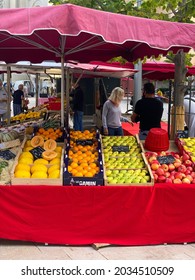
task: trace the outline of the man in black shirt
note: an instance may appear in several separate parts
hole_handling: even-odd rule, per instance
[[[23,84],[21,84],[18,86],[18,90],[15,91],[13,95],[13,106],[14,116],[19,114],[22,113],[22,103],[24,99],[23,86]]]
[[[141,140],[145,140],[146,137],[148,133],[151,128],[160,128],[161,126],[161,120],[163,112],[163,103],[155,97],[155,89],[153,84],[151,83],[146,83],[144,86],[143,98],[137,101],[133,114],[131,118],[132,121],[136,123],[139,118],[140,124],[140,129],[139,136]]]

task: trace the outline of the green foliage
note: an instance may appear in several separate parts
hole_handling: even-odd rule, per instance
[[[98,9],[111,12],[137,16],[141,17],[172,21],[183,22],[192,22],[192,18],[195,14],[195,0],[158,0],[160,1],[152,0],[144,0],[140,1],[141,5],[137,5],[137,1],[135,0],[128,1],[122,0],[68,0],[70,1],[62,0],[50,0],[49,2],[55,5],[71,3],[73,4],[91,8]]]

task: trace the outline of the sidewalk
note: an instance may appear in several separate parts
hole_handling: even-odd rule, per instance
[[[70,246],[48,245],[26,242],[13,241],[5,240],[0,240],[0,260],[63,260],[130,260],[195,260],[195,243],[189,244],[183,245],[185,244],[176,245],[178,244],[168,245],[144,246],[114,246],[110,245],[97,250],[92,247],[94,246]]]

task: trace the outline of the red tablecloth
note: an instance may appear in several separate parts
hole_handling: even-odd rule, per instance
[[[123,131],[125,136],[126,135],[134,135],[139,133],[139,123],[134,123],[133,127],[131,124],[130,124],[126,122],[123,122],[122,125]],[[161,122],[161,128],[167,130],[168,130],[168,126],[167,122]]]
[[[116,186],[104,187],[92,187],[28,186],[0,186],[0,238],[48,243],[53,244],[81,244],[104,243],[123,245],[140,245],[153,244],[172,243],[195,242],[195,185],[185,185],[157,184],[153,187],[140,186],[136,187],[120,187]]]

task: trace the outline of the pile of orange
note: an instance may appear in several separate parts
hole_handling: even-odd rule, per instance
[[[97,140],[95,138],[95,134],[97,134],[93,131],[91,132],[88,130],[86,130],[82,132],[80,131],[71,131],[70,134],[70,148],[68,154],[69,161],[68,168],[68,172],[72,174],[72,176],[81,177],[94,177],[100,170],[98,162],[98,152],[97,148],[98,144]],[[93,140],[93,144],[91,145],[77,145],[76,139],[77,140],[79,139],[85,140],[89,139]]]
[[[35,135],[39,135],[43,137],[45,141],[46,140],[51,139],[55,140],[61,137],[63,133],[60,128],[54,129],[56,128],[49,128],[47,129],[43,128],[39,128]]]

